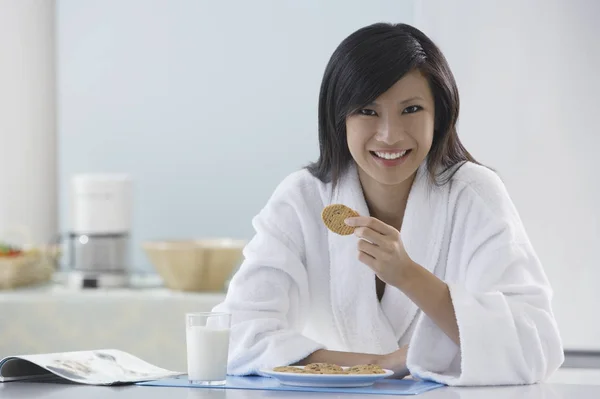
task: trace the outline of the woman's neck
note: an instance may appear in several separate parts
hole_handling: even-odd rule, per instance
[[[359,176],[366,202],[370,212],[371,216],[376,218],[387,224],[392,226],[400,231],[410,190],[416,174],[400,184],[396,185],[385,185],[378,182],[359,169]]]

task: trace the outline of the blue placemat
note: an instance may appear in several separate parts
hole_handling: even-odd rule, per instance
[[[416,395],[444,386],[438,383],[427,381],[420,381],[408,379],[399,380],[389,379],[379,380],[369,387],[347,388],[329,388],[307,387],[298,387],[282,385],[275,379],[262,377],[244,377],[228,376],[225,386],[202,386],[190,384],[186,375],[178,377],[138,383],[137,385],[149,386],[205,388],[218,389],[241,389],[264,390],[289,391],[312,392],[347,393],[377,394],[390,395]]]

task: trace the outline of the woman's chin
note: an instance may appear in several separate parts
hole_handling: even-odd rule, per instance
[[[380,168],[372,167],[365,171],[369,178],[375,181],[381,185],[392,186],[400,185],[411,179],[416,171],[408,168],[399,168],[392,170],[388,169],[382,170]]]

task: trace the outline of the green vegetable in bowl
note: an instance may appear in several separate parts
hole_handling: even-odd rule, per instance
[[[21,255],[23,252],[21,249],[15,246],[0,242],[0,257],[12,257]]]

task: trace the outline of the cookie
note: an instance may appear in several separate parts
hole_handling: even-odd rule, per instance
[[[339,366],[334,364],[324,363],[312,363],[307,365],[303,368],[306,370],[312,370],[319,371],[323,369],[325,369],[344,370]]]
[[[339,366],[334,364],[322,363],[312,363],[305,366],[304,369],[307,373],[316,374],[348,374],[343,368]]]
[[[323,374],[333,374],[338,375],[345,374],[349,374],[349,372],[345,370],[329,369],[323,369],[318,373]]]
[[[340,365],[325,363],[310,363],[303,368],[292,366],[281,366],[273,368],[273,371],[278,372],[305,374],[360,374],[384,374],[385,372],[380,366],[372,364],[359,365],[344,369]]]
[[[275,372],[296,373],[304,373],[304,370],[298,367],[290,366],[279,366],[272,369]]]
[[[321,216],[324,223],[329,230],[341,235],[349,235],[354,232],[355,228],[347,225],[344,222],[346,218],[360,216],[357,212],[347,206],[340,204],[332,204],[323,209]]]
[[[348,371],[350,374],[385,374],[385,372],[380,366],[372,364],[369,364],[365,365],[360,365],[354,366],[349,368]]]

